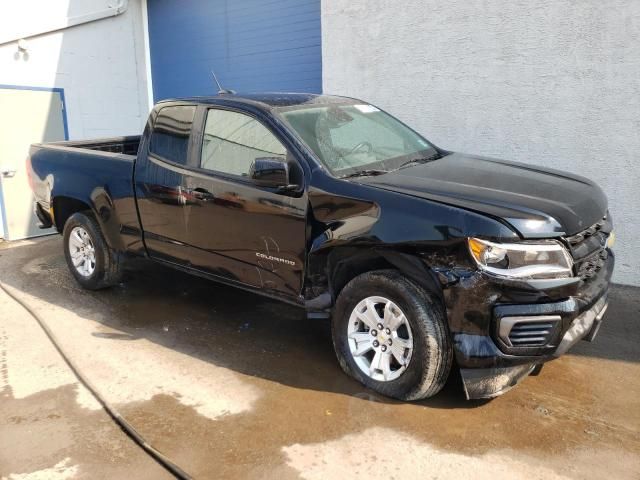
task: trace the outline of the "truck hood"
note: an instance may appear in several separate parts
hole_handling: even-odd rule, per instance
[[[541,238],[575,234],[602,219],[607,209],[607,200],[602,190],[593,182],[583,177],[549,169],[484,157],[455,153],[451,153],[439,159],[378,176],[357,178],[359,182],[376,187],[443,203],[482,213],[506,221],[524,238]]]

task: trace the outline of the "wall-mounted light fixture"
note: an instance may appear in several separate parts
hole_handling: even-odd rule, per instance
[[[27,61],[29,58],[29,50],[28,52],[29,46],[27,40],[23,39],[19,39],[17,43],[17,48],[18,48],[14,55],[14,59],[17,60],[23,59],[21,60]]]

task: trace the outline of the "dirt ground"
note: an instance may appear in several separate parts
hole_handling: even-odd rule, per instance
[[[455,372],[443,392],[432,399],[416,403],[395,402],[371,393],[344,375],[335,360],[326,323],[306,320],[303,311],[143,261],[131,262],[125,283],[100,293],[83,291],[76,285],[65,265],[59,236],[32,241],[0,244],[0,279],[18,296],[39,312],[62,342],[62,346],[106,397],[150,442],[196,478],[234,478],[323,479],[365,477],[369,479],[434,478],[513,479],[640,479],[640,288],[613,286],[606,320],[595,343],[580,342],[567,356],[546,365],[539,376],[528,378],[506,395],[491,401],[467,402]],[[0,291],[0,479],[143,478],[170,477],[123,434],[76,379],[30,315]]]

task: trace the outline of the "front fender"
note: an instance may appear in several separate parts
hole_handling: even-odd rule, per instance
[[[460,208],[352,182],[337,179],[315,172],[314,182],[309,192],[310,234],[308,245],[307,280],[305,295],[306,300],[318,299],[323,294],[325,308],[329,297],[332,304],[345,281],[360,273],[381,268],[395,268],[430,292],[442,297],[442,283],[449,283],[448,270],[467,269],[472,266],[467,263],[466,237],[479,236],[501,240],[519,239],[518,234],[500,220]]]

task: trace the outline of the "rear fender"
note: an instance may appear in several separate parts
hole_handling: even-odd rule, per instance
[[[64,195],[60,195],[56,194],[52,195],[52,202],[56,227],[60,233],[63,231],[65,222],[72,214],[88,209],[92,212],[98,223],[109,247],[117,251],[124,251],[125,247],[121,233],[122,225],[115,208],[113,200],[106,189],[102,187],[96,187],[87,195],[70,194]]]

